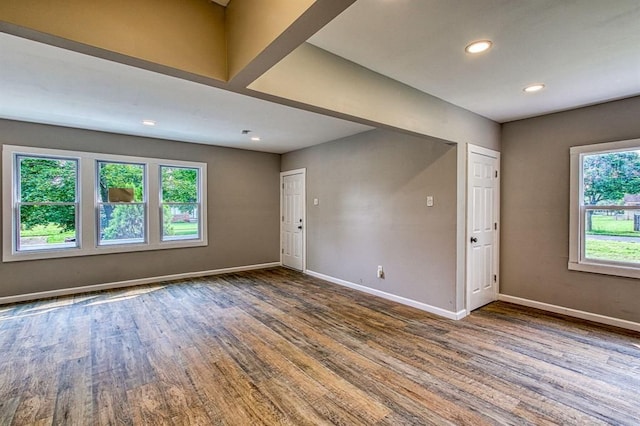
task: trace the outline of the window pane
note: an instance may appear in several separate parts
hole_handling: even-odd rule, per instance
[[[98,196],[100,202],[144,202],[144,165],[139,164],[103,162],[98,162],[98,175],[99,179]]]
[[[163,205],[163,233],[162,237],[163,241],[187,239],[196,239],[200,237],[199,228],[199,204],[184,204],[177,204]]]
[[[50,249],[57,248],[62,248],[77,247],[76,212],[76,205],[21,205],[19,209],[20,213],[20,221],[21,225],[18,231],[19,251]]]
[[[586,210],[585,215],[585,255],[587,259],[608,261],[640,263],[640,210],[622,210],[618,211],[604,210]]]
[[[628,151],[587,155],[583,155],[583,187],[584,205],[640,205],[640,156],[639,151]]]
[[[145,241],[145,209],[143,204],[111,204],[108,203],[100,205],[99,209],[100,221],[100,244],[116,244],[139,243]]]
[[[161,166],[162,201],[166,203],[195,203],[199,201],[198,186],[198,169],[192,168],[173,167]]]
[[[25,202],[76,202],[77,163],[75,160],[58,159],[18,156],[20,195],[20,201]]]

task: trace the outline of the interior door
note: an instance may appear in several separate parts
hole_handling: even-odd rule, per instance
[[[304,193],[305,177],[303,172],[298,173],[282,174],[282,203],[281,242],[282,246],[281,251],[282,264],[284,266],[303,271],[304,267],[304,235],[305,231],[304,214]]]
[[[499,279],[498,275],[499,195],[499,153],[494,151],[478,147],[470,146],[468,153],[468,193],[467,216],[468,220],[467,229],[467,275],[468,299],[467,308],[469,312],[493,301],[497,300]]]

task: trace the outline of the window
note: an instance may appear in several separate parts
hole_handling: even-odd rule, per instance
[[[27,156],[19,155],[16,159],[16,179],[17,183],[15,208],[16,222],[16,238],[15,245],[17,251],[44,250],[54,248],[60,249],[77,247],[77,234],[78,210],[77,183],[78,169],[77,160],[60,158]]]
[[[571,148],[571,197],[569,269],[576,270],[640,278],[640,139]]]
[[[145,242],[147,223],[146,216],[147,206],[145,198],[146,190],[144,175],[145,175],[145,164],[116,163],[112,162],[97,161],[97,186],[96,191],[98,199],[97,204],[98,227],[99,237],[98,241],[100,245],[111,244],[122,244],[141,243]]]
[[[3,145],[3,261],[13,261],[199,246],[207,245],[206,219],[206,164],[193,162],[55,150]]]
[[[161,178],[161,201],[162,223],[162,241],[195,239],[199,238],[200,232],[199,228],[200,206],[199,176],[198,169],[181,167],[160,166]]]

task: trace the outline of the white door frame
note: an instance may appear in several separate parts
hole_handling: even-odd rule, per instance
[[[495,272],[497,277],[495,288],[495,301],[498,297],[500,282],[499,264],[500,256],[500,230],[501,226],[500,219],[500,181],[501,177],[500,156],[500,152],[471,144],[467,144],[465,167],[465,183],[466,189],[465,206],[466,216],[464,237],[465,273],[465,309],[467,315],[471,313],[470,307],[471,293],[470,257],[469,253],[470,249],[470,243],[471,216],[470,212],[471,204],[468,199],[470,193],[469,188],[469,171],[468,166],[471,153],[475,153],[488,156],[496,159],[497,183],[495,201],[495,222],[497,223],[496,234],[494,261]]]
[[[283,215],[284,177],[292,175],[301,174],[303,178],[302,193],[302,216],[303,220],[302,237],[302,272],[306,272],[306,238],[307,234],[306,229],[307,229],[306,206],[306,168],[301,168],[282,172],[280,174],[280,228],[279,246],[280,254],[280,265],[283,265],[282,257],[283,253],[283,242],[282,238],[283,232]]]

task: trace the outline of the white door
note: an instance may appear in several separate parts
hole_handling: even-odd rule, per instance
[[[283,266],[299,270],[304,270],[304,245],[305,225],[304,221],[305,179],[304,171],[294,171],[281,173],[281,197],[282,201],[281,208],[281,258]]]
[[[468,190],[467,221],[467,311],[469,312],[493,301],[497,300],[499,278],[498,274],[499,210],[499,153],[491,150],[469,145],[467,170],[468,176],[467,186]]]

